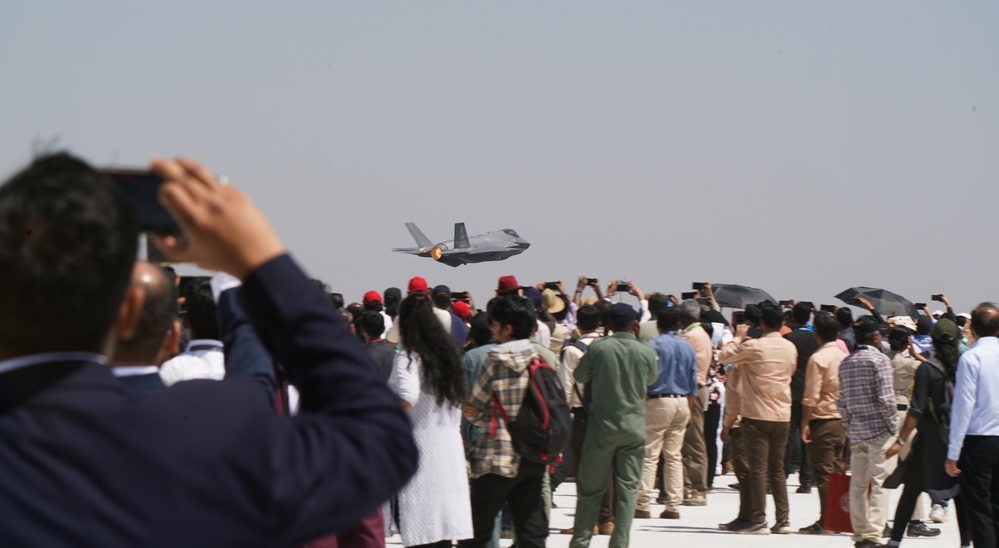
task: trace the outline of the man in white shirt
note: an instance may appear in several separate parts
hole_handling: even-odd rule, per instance
[[[975,345],[961,356],[958,365],[953,399],[946,470],[951,476],[960,477],[961,493],[969,509],[974,546],[996,546],[999,515],[995,511],[995,501],[999,499],[999,429],[999,408],[995,403],[999,398],[999,309],[992,303],[982,303],[972,312],[971,327],[977,338]]]
[[[225,375],[225,361],[219,326],[216,304],[213,298],[210,283],[206,280],[194,283],[185,290],[185,304],[186,314],[183,322],[191,329],[191,339],[184,352],[163,364],[159,373],[167,387],[181,381],[195,379],[205,379],[222,380]]]

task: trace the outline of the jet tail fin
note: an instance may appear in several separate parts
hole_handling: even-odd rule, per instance
[[[422,232],[415,224],[416,223],[408,222],[405,225],[418,245],[419,245],[421,249],[428,248],[432,248],[434,245]]]
[[[455,249],[468,249],[470,246],[468,237],[464,222],[455,223],[454,240]]]

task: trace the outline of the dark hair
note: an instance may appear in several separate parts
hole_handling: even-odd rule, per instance
[[[211,291],[210,280],[199,280],[188,285],[184,291],[186,316],[191,328],[191,339],[212,339],[217,340],[221,338],[216,304]]]
[[[840,324],[841,328],[846,328],[851,326],[853,322],[853,316],[852,311],[848,308],[844,307],[836,308],[835,315],[837,319]]]
[[[933,357],[939,360],[943,366],[947,376],[951,379],[955,379],[958,362],[960,355],[959,347],[960,339],[956,338],[950,341],[944,341],[936,338],[932,338],[934,353]]]
[[[115,360],[126,359],[133,362],[149,365],[160,365],[153,363],[177,317],[178,308],[177,297],[177,289],[162,268],[155,268],[164,274],[153,283],[144,284],[145,300],[137,322],[135,334],[131,339],[118,341],[115,351]]]
[[[907,348],[911,334],[911,331],[903,327],[893,327],[888,334],[888,341],[892,351],[899,352]]]
[[[916,321],[917,330],[916,330],[919,335],[929,335],[932,330],[934,323],[933,319],[927,316],[920,316]]]
[[[577,327],[583,331],[591,331],[595,330],[600,326],[601,318],[601,312],[599,308],[593,305],[584,305],[576,312],[576,319]]]
[[[743,321],[754,327],[759,324],[761,317],[761,313],[760,306],[756,304],[748,304],[744,310]]]
[[[504,326],[509,324],[513,328],[511,339],[528,339],[535,327],[537,320],[535,308],[529,299],[514,295],[506,295],[494,299],[489,310],[489,316],[491,320]]]
[[[963,329],[967,324],[967,320],[969,319],[964,316],[957,316],[955,319],[955,323],[958,327]]]
[[[492,333],[489,325],[487,312],[480,312],[470,318],[468,334],[473,341],[476,347],[483,346],[490,343],[492,339]]]
[[[810,321],[812,312],[812,307],[810,303],[800,302],[794,305],[791,311],[794,322],[800,326],[805,326]]]
[[[439,406],[447,402],[455,406],[462,404],[466,392],[465,371],[460,353],[452,337],[437,318],[430,301],[423,293],[409,295],[400,303],[398,319],[401,345],[404,351],[418,356],[422,365],[421,381],[422,389],[434,395]]]
[[[783,322],[783,314],[780,308],[770,303],[761,303],[760,308],[760,321],[761,325],[769,329],[779,329]]]
[[[670,307],[669,305],[670,301],[668,296],[662,293],[655,292],[648,297],[648,309],[650,314],[653,318],[657,318],[660,312],[665,309]]]
[[[28,166],[8,179],[0,190],[0,345],[7,353],[17,355],[56,351],[101,351],[117,315],[130,279],[137,253],[138,229],[133,210],[107,179],[84,162],[66,153],[56,153],[38,157]]]
[[[678,328],[679,316],[679,310],[675,307],[668,307],[659,311],[657,318],[657,325],[661,332],[666,332],[674,331]]]
[[[988,302],[983,302],[974,309],[971,314],[971,325],[974,332],[978,337],[990,337],[999,335],[999,309],[997,309],[995,304]]]
[[[366,311],[361,317],[359,323],[360,329],[371,338],[378,338],[385,332],[385,320],[381,313],[376,311]]]
[[[831,314],[824,314],[816,317],[813,327],[818,338],[825,343],[837,341],[840,328],[838,320]]]
[[[375,312],[377,313],[383,311],[383,306],[381,302],[374,301],[369,304],[364,304],[363,307],[365,311]]]
[[[344,307],[344,301],[342,293],[327,293],[328,298],[330,302],[335,309],[340,309]]]

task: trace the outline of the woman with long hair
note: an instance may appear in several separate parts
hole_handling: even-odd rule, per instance
[[[925,491],[934,501],[954,498],[962,547],[970,545],[970,520],[959,490],[958,480],[947,475],[944,465],[946,460],[947,442],[942,432],[946,431],[948,408],[947,402],[948,380],[954,383],[959,356],[959,329],[950,319],[940,319],[931,330],[933,357],[919,365],[915,375],[907,416],[897,441],[887,450],[886,459],[899,453],[913,429],[918,428],[909,454],[885,483],[886,487],[893,488],[904,482],[904,489],[898,504],[889,546],[899,546],[913,512],[918,496]]]
[[[419,469],[406,487],[398,495],[399,512],[398,521],[403,543],[407,547],[422,546],[449,547],[453,541],[473,537],[471,508],[463,444],[460,433],[461,407],[466,393],[463,362],[456,344],[435,314],[428,296],[413,293],[400,303],[398,319],[401,349],[396,355],[389,381],[390,388],[401,398],[403,407],[409,412],[413,424],[414,436],[420,451]]]

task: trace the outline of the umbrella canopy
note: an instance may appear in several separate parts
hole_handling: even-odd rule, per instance
[[[763,301],[767,301],[777,304],[777,301],[765,291],[751,287],[733,284],[713,284],[712,287],[715,299],[720,307],[739,309],[743,309],[750,304],[758,304]]]
[[[893,316],[908,316],[912,318],[919,318],[918,310],[911,301],[899,295],[884,289],[865,287],[852,287],[834,296],[849,305],[860,306],[858,299],[862,297],[869,301],[876,311],[885,318]]]

